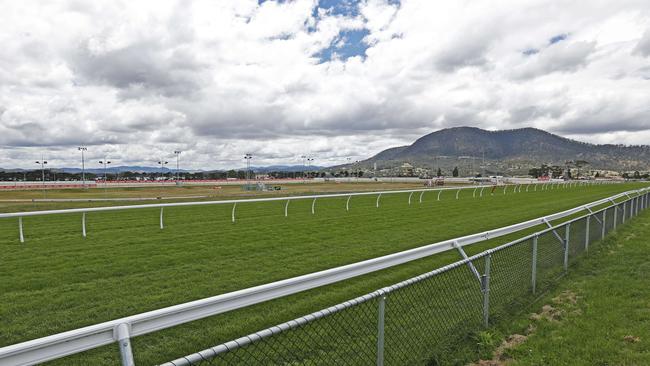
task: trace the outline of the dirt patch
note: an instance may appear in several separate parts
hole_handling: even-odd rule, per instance
[[[637,343],[641,341],[641,340],[639,337],[631,335],[627,335],[623,337],[624,341],[628,342],[629,343]]]
[[[515,361],[507,354],[508,350],[516,347],[524,343],[530,335],[534,334],[537,329],[535,322],[544,319],[551,322],[560,322],[568,310],[570,315],[581,315],[582,311],[574,306],[582,299],[572,291],[567,290],[552,299],[553,305],[548,304],[543,306],[539,313],[534,313],[529,316],[532,321],[526,329],[526,335],[514,334],[507,337],[496,349],[491,360],[479,360],[478,362],[470,364],[469,366],[505,366],[510,364]],[[635,343],[639,341],[638,337],[626,336],[624,340],[631,343]]]

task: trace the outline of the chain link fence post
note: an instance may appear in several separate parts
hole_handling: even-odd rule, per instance
[[[601,236],[601,240],[603,240],[605,239],[606,231],[606,215],[607,209],[604,209],[602,212],[602,225]]]
[[[586,216],[585,231],[585,237],[584,246],[585,252],[587,252],[589,247],[590,231],[590,220],[592,215],[590,214]]]
[[[379,299],[378,310],[378,325],[377,348],[377,358],[376,362],[377,366],[384,366],[384,357],[385,325],[385,309],[386,295],[382,295]]]
[[[490,269],[491,255],[489,254],[485,256],[485,274],[481,277],[481,281],[483,296],[483,316],[484,326],[488,328],[489,322],[489,295],[490,289],[489,285],[490,281]]]
[[[569,271],[568,270],[569,250],[570,227],[572,225],[569,223],[565,225],[564,250],[564,256],[563,267],[565,272]]]
[[[532,260],[531,277],[531,281],[532,293],[535,294],[536,292],[537,269],[537,253],[538,237],[536,234],[533,238],[532,247]]]

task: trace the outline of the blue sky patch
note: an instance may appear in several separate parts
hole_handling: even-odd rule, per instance
[[[560,35],[553,36],[553,37],[549,39],[549,44],[554,44],[562,41],[566,39],[567,39],[568,35],[566,34],[558,34]]]
[[[540,52],[538,49],[532,48],[530,48],[523,51],[522,54],[526,56],[530,56],[536,54]]]
[[[323,62],[331,61],[335,55],[337,59],[345,60],[351,57],[357,56],[361,56],[365,58],[365,52],[369,46],[362,40],[370,32],[366,29],[361,30],[350,30],[341,32],[328,48],[324,49],[316,55]]]

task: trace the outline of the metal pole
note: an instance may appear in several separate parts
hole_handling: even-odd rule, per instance
[[[613,229],[615,230],[617,226],[617,217],[618,207],[617,205],[613,205],[613,211],[614,209],[613,218]]]
[[[385,324],[385,307],[386,295],[379,297],[378,314],[378,325],[377,348],[377,366],[384,366],[384,356]]]
[[[440,201],[440,196],[442,192],[442,188],[440,191],[439,189],[439,192],[437,196],[437,201]]]
[[[423,195],[425,192],[426,191],[422,191],[419,197],[419,203],[422,203]]]
[[[588,251],[590,234],[590,219],[592,215],[591,214],[586,217],[585,236],[585,244],[584,242],[585,251]]]
[[[456,194],[456,198],[458,201],[459,197],[460,189],[459,188]]]
[[[480,191],[480,195],[478,196],[482,197],[483,191],[485,187],[482,187]]]
[[[412,192],[409,194],[408,200],[408,204],[410,207],[411,203],[411,198],[414,192]]]
[[[22,217],[19,217],[19,234],[20,242],[23,243],[25,242],[24,238],[23,229],[23,224]]]
[[[565,233],[564,244],[565,242],[564,249],[564,270],[566,273],[568,269],[569,249],[569,245],[570,227],[571,223],[567,223],[565,227]]]
[[[288,207],[290,200],[287,200],[286,205],[285,203],[285,208],[284,213],[286,218],[288,215]]]
[[[489,253],[485,258],[485,274],[481,277],[483,297],[483,318],[485,327],[488,327],[489,323],[489,298],[490,266],[491,256]]]
[[[317,198],[314,198],[312,204],[311,209],[311,213],[314,214],[315,214],[315,205]]]
[[[622,223],[625,223],[627,213],[625,212],[627,211],[626,202],[623,202],[622,206],[623,208]]]
[[[533,238],[533,241],[532,246],[533,244],[532,253],[532,268],[531,279],[532,293],[534,294],[536,293],[536,289],[537,267],[537,255],[538,237],[536,234]]]
[[[238,204],[234,203],[233,208],[231,214],[231,220],[234,224],[235,220],[235,215],[236,205]],[[161,214],[162,216],[162,213]],[[162,224],[162,221],[161,222]]]
[[[379,208],[379,203],[381,195],[381,193],[380,193],[377,198],[376,203],[376,207]]]
[[[86,214],[84,211],[82,214],[82,235],[85,239],[86,235]]]
[[[601,239],[603,239],[605,238],[606,230],[606,213],[607,209],[604,209],[602,213],[602,226]]]
[[[348,199],[346,201],[346,211],[349,211],[349,203],[352,196],[348,196]]]
[[[130,333],[128,324],[123,323],[118,325],[116,331],[116,337],[118,341],[121,359],[122,366],[135,366],[130,339]]]
[[[163,213],[164,207],[161,207],[160,214],[160,228],[161,230],[164,229],[163,217]]]

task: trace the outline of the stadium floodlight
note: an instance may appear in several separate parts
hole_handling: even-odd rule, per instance
[[[44,167],[47,163],[48,162],[43,159],[43,155],[42,154],[42,158],[40,161],[36,161],[35,163],[41,165],[42,177],[42,188],[44,197],[46,196],[45,185]]]
[[[168,163],[168,161],[165,161],[161,159],[158,163],[161,167],[161,184],[164,185],[164,180],[163,178],[165,165],[169,164]]]
[[[314,160],[314,157],[307,157],[308,167],[308,174],[311,167],[311,162],[315,161]]]
[[[180,154],[183,152],[179,150],[175,150],[174,153],[176,156],[177,163],[176,170],[176,180],[178,183],[179,179],[179,162]]]
[[[99,164],[103,165],[104,175],[104,188],[105,194],[106,196],[107,180],[107,165],[111,164],[111,161],[103,160],[98,162],[100,163]]]
[[[85,163],[84,152],[87,151],[87,147],[83,146],[79,146],[81,147],[78,147],[78,151],[81,151],[82,161],[82,183],[84,188],[86,187],[85,180]]]
[[[250,188],[250,162],[253,156],[249,153],[248,153],[243,157],[246,159],[247,167],[246,174],[247,188]]]

